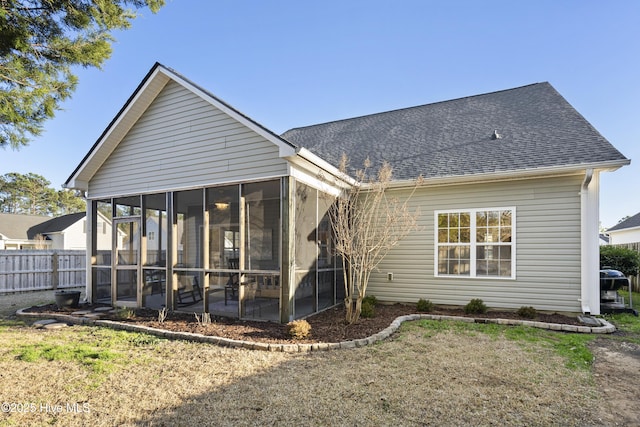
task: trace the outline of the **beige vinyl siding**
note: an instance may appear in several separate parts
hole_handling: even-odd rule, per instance
[[[464,305],[474,298],[481,298],[489,307],[517,309],[522,306],[532,306],[541,310],[580,312],[580,282],[580,175],[557,178],[534,179],[499,183],[471,184],[419,189],[410,203],[421,210],[419,221],[421,229],[405,239],[391,251],[372,275],[368,291],[383,301],[417,302],[421,297],[437,304]],[[476,208],[491,208],[515,207],[516,239],[515,243],[516,259],[515,279],[444,277],[434,277],[434,211]],[[389,272],[393,272],[393,281],[386,280]]]
[[[89,190],[91,198],[169,190],[228,182],[249,180],[284,175],[287,169],[286,161],[279,157],[277,146],[233,119],[204,100],[175,82],[169,82],[116,148],[90,181]]]

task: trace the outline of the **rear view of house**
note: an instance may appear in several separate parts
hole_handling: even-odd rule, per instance
[[[415,302],[421,297],[439,304],[465,304],[472,298],[482,298],[490,307],[515,308],[528,304],[542,310],[598,313],[598,197],[600,172],[613,170],[630,163],[547,83],[300,128],[277,135],[169,68],[156,64],[68,179],[66,186],[87,193],[88,257],[87,294],[92,301],[122,305],[195,310],[238,317],[282,321],[299,318],[342,302],[342,266],[332,248],[331,229],[327,213],[333,198],[357,181],[335,169],[344,152],[356,168],[368,157],[376,166],[387,160],[394,168],[393,194],[405,198],[419,175],[425,179],[410,202],[420,209],[420,229],[391,251],[371,280],[369,291],[384,301]],[[98,248],[100,214],[115,226],[110,249]]]

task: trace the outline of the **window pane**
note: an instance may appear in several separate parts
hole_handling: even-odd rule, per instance
[[[476,223],[477,227],[486,227],[487,225],[487,213],[484,211],[480,211],[476,213]]]
[[[138,220],[125,220],[126,222],[119,223],[117,227],[119,235],[119,238],[117,242],[117,259],[116,261],[118,265],[138,265],[139,247],[139,239],[140,235],[139,224]]]
[[[113,200],[116,204],[116,216],[141,216],[141,211],[140,196],[132,196],[128,197],[122,197]]]
[[[459,221],[459,213],[453,213],[449,214],[449,227],[452,228],[459,227],[460,222]]]
[[[487,275],[492,276],[498,276],[499,274],[499,268],[498,270],[499,261],[487,261]]]
[[[457,270],[457,274],[456,272],[455,274],[467,276],[470,275],[470,261],[466,260],[461,260],[459,263]]]
[[[503,242],[511,242],[511,228],[509,227],[507,228],[501,228],[500,231],[500,241]]]
[[[505,277],[509,277],[513,274],[512,273],[511,269],[512,265],[511,261],[501,261],[500,264],[500,273],[499,271],[500,276]]]
[[[333,270],[329,271],[320,271],[318,274],[318,309],[320,310],[329,307],[334,304],[335,274]]]
[[[318,264],[318,268],[325,268],[333,266],[335,264],[334,259],[333,243],[336,239],[333,239],[333,233],[330,220],[329,210],[334,200],[333,198],[325,194],[319,193],[318,204],[318,218],[321,218],[318,227],[318,243],[319,247]]]
[[[507,210],[503,211],[501,211],[500,225],[503,226],[510,226],[512,225],[511,220],[511,211]]]
[[[441,243],[447,243],[448,241],[448,233],[447,229],[439,229],[438,232],[438,242]]]
[[[209,268],[214,269],[225,269],[229,268],[229,260],[239,258],[240,243],[239,214],[239,185],[232,185],[230,186],[217,187],[207,189],[207,214],[209,217]]]
[[[299,270],[308,270],[315,269],[318,255],[317,234],[317,191],[313,188],[299,182],[296,183],[295,222],[295,250],[294,254],[295,258],[295,267]]]
[[[279,270],[280,224],[280,180],[276,180],[267,182],[244,184],[245,212],[245,269],[252,270]]]
[[[470,227],[470,219],[471,217],[469,213],[468,212],[464,212],[460,214],[460,226],[463,227]]]
[[[166,271],[157,269],[145,269],[143,272],[143,307],[157,309],[159,309],[165,305]]]
[[[444,228],[448,227],[448,214],[438,214],[438,227],[440,228]]]
[[[166,193],[143,196],[145,203],[145,221],[147,241],[146,265],[166,266],[167,233]]]
[[[116,285],[117,301],[136,301],[137,295],[137,270],[120,270],[116,272]]]
[[[511,246],[501,246],[499,247],[500,259],[503,260],[510,260],[511,258]]]
[[[190,190],[175,193],[175,206],[177,226],[177,234],[178,256],[177,267],[198,268],[202,267],[202,236],[203,214],[203,190]]]
[[[92,269],[92,279],[95,286],[96,291],[96,295],[95,297],[97,302],[107,303],[111,303],[111,268],[99,267]]]
[[[447,264],[448,266],[447,260],[440,259],[438,263],[438,273],[441,274],[449,274],[447,268]]]
[[[498,226],[499,224],[499,212],[497,211],[488,211],[487,214],[487,222],[488,226]]]
[[[112,204],[108,201],[98,201],[96,204],[96,213],[97,217],[96,226],[92,233],[96,243],[95,265],[110,266],[111,264],[112,234]]]
[[[500,232],[498,227],[489,227],[488,230],[487,238],[487,242],[499,242],[500,240]]]
[[[315,271],[309,272],[296,272],[295,278],[296,282],[295,299],[295,310],[294,317],[297,318],[313,313],[316,309],[316,282]]]
[[[244,296],[241,302],[241,317],[275,321],[279,319],[279,310],[280,292],[279,275],[266,275],[258,274],[256,275],[245,275],[243,280],[243,292]]]

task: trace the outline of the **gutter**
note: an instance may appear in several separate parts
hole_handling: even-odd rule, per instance
[[[481,174],[461,175],[456,175],[423,179],[423,186],[433,186],[459,184],[467,183],[471,182],[476,183],[482,183],[507,180],[517,180],[528,179],[538,177],[543,177],[561,176],[582,173],[586,170],[597,171],[614,171],[623,166],[630,164],[629,159],[604,162],[595,164],[580,164],[569,166],[561,166],[545,167],[523,170],[516,170],[500,172],[493,172]],[[390,183],[389,188],[399,188],[415,185],[416,179],[395,180]],[[586,186],[590,184],[587,181]]]

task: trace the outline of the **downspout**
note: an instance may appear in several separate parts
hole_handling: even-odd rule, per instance
[[[598,196],[598,174],[591,168],[586,170],[580,193],[581,209],[581,296],[580,300],[582,313],[596,315],[600,314],[598,273],[599,269],[598,236],[598,219],[599,215]]]
[[[94,248],[96,247],[96,243],[94,240],[94,224],[96,224],[96,219],[93,217],[97,215],[97,211],[94,208],[93,201],[87,198],[87,192],[84,192],[86,207],[85,211],[86,235],[86,253],[85,255],[86,259],[85,263],[86,267],[85,276],[85,298],[88,303],[94,303],[95,300],[93,281]]]

